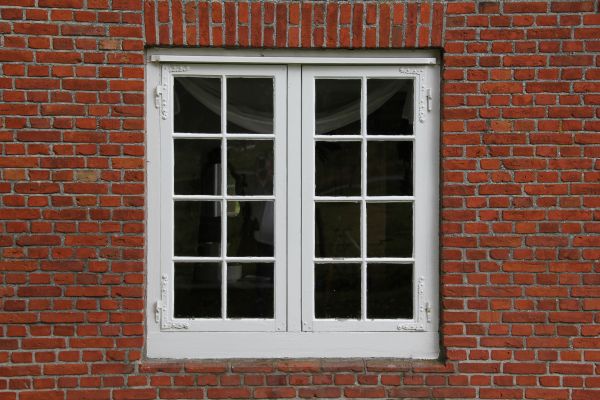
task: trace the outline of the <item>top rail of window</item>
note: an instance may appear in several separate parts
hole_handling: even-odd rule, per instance
[[[326,65],[344,64],[365,65],[369,64],[386,65],[430,65],[439,64],[437,52],[431,51],[413,51],[409,53],[396,50],[333,50],[325,52],[316,50],[241,49],[230,50],[226,49],[190,49],[182,54],[181,48],[176,52],[171,49],[148,49],[148,60],[152,62],[177,63],[216,63],[239,64],[317,64]]]

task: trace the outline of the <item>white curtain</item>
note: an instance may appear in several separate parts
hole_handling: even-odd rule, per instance
[[[228,120],[252,132],[272,132],[273,126],[272,115],[248,107],[228,105]],[[356,108],[360,106],[360,100],[356,100],[320,115],[316,122],[316,132],[329,132],[349,124],[357,120]],[[218,115],[221,109],[220,87],[213,87],[206,85],[200,85],[198,80],[183,77],[178,79],[186,91],[207,108]],[[407,91],[410,80],[394,80],[392,83],[369,93],[367,100],[367,114],[371,114],[382,106],[398,91]],[[402,112],[402,117],[412,122],[413,114],[412,96],[407,95]],[[179,99],[175,95],[174,102],[174,113],[178,114],[180,110]]]

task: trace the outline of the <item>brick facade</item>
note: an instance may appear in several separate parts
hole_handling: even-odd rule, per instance
[[[370,397],[600,400],[600,121],[600,8],[596,1],[484,2],[212,2],[165,0],[0,0],[0,330],[0,400],[16,400]],[[443,360],[428,363],[397,360],[282,360],[211,362],[148,361],[144,359],[145,228],[144,221],[144,48],[154,46],[199,47],[358,48],[438,48],[443,50],[441,299]]]

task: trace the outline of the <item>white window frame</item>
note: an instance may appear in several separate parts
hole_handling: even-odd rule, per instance
[[[438,315],[439,289],[438,276],[439,172],[439,66],[434,52],[334,51],[273,51],[152,49],[148,53],[146,88],[147,98],[147,272],[147,333],[146,356],[150,358],[271,358],[310,357],[392,357],[435,360],[439,355]],[[210,75],[215,74],[241,76],[275,76],[275,165],[276,237],[280,241],[275,247],[275,318],[271,320],[183,320],[172,318],[172,236],[172,177],[173,173],[171,95],[173,77],[179,75]],[[312,278],[314,230],[312,181],[314,164],[313,113],[297,111],[313,109],[310,80],[316,76],[385,77],[414,79],[414,137],[402,139],[414,140],[414,238],[414,259],[396,260],[413,263],[414,316],[413,320],[339,321],[314,320]],[[339,65],[338,71],[320,66]],[[278,91],[284,80],[286,88]]]

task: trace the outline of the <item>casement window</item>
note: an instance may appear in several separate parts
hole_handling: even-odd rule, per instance
[[[166,358],[321,357],[381,357],[434,358],[438,357],[438,233],[439,69],[435,57],[426,53],[261,53],[235,51],[186,53],[162,50],[150,54],[147,84],[148,235],[147,356]]]

